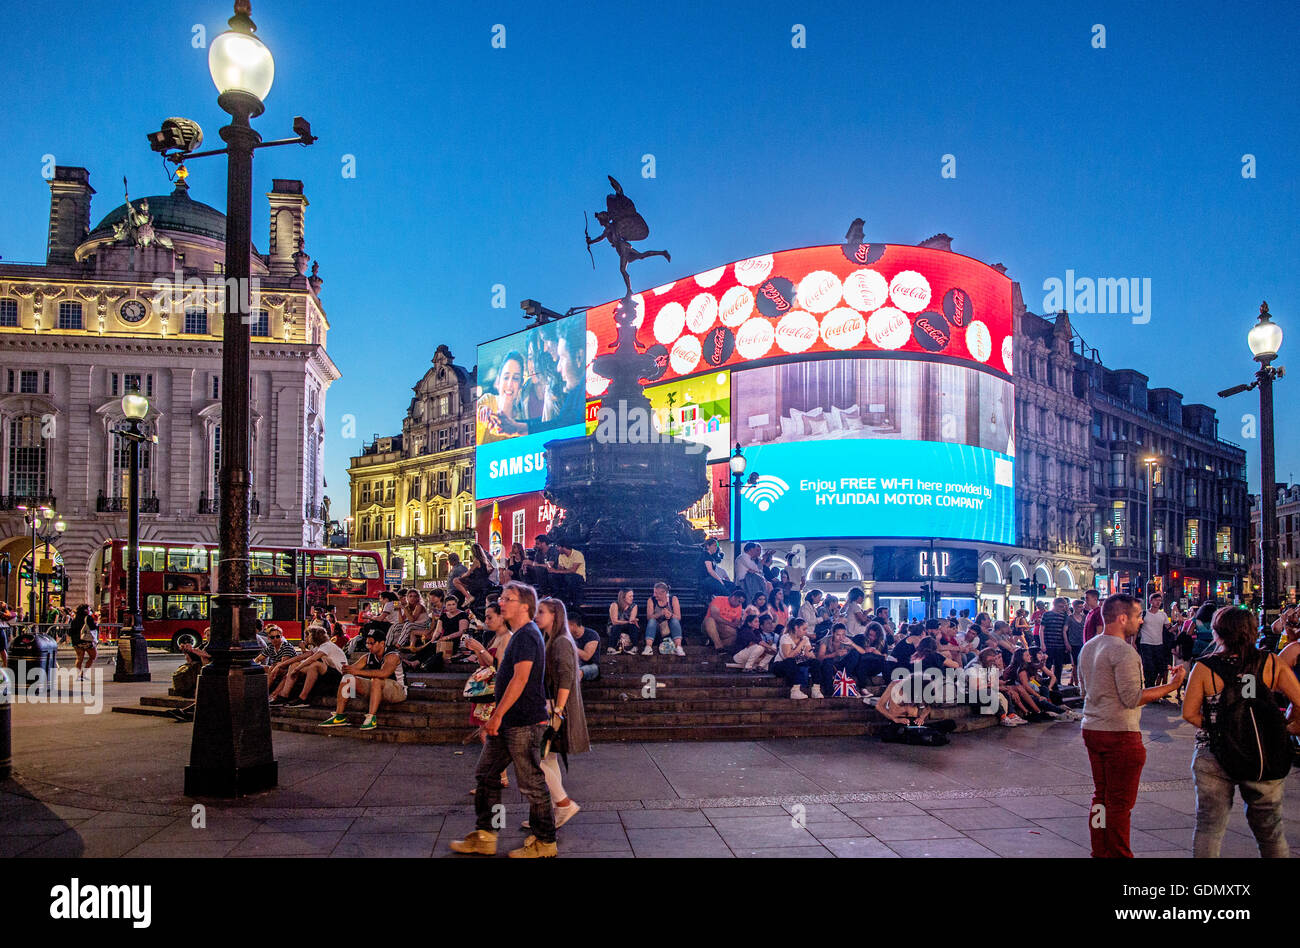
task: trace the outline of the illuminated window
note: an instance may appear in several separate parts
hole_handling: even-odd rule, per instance
[[[253,337],[270,337],[270,323],[268,310],[257,310],[252,315],[250,330]]]
[[[518,543],[526,545],[526,540],[525,536],[526,528],[526,515],[524,510],[517,510],[512,513],[511,543]]]
[[[1126,542],[1127,530],[1127,516],[1126,503],[1122,501],[1113,501],[1111,515],[1111,526],[1114,532],[1113,541],[1116,546],[1124,546]]]
[[[28,416],[11,420],[9,428],[9,449],[8,494],[25,498],[43,496],[47,491],[47,456],[46,443],[42,433],[42,419],[37,416]]]
[[[1221,527],[1216,534],[1216,552],[1220,561],[1225,561],[1229,559],[1232,552],[1231,531],[1231,527]]]
[[[0,299],[0,327],[19,327],[18,307],[17,300],[11,299]]]
[[[79,330],[83,329],[82,306],[79,302],[60,302],[58,313],[58,328],[62,330]]]
[[[1190,518],[1186,520],[1185,541],[1185,552],[1188,558],[1198,558],[1200,554],[1199,551],[1199,520]]]
[[[183,332],[187,334],[208,334],[208,316],[206,308],[186,308],[184,312],[184,325]]]

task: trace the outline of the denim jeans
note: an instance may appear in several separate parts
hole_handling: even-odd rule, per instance
[[[647,644],[653,644],[660,629],[660,624],[655,618],[650,618],[647,622],[645,637]],[[679,621],[675,618],[668,618],[667,623],[670,630],[671,637],[675,642],[680,643],[682,636],[682,629]]]
[[[1144,673],[1144,687],[1152,687],[1163,681],[1169,670],[1169,654],[1164,645],[1154,645],[1138,642],[1138,649],[1142,662]]]
[[[593,662],[593,663],[580,664],[579,668],[584,681],[596,679],[599,675],[599,665]]]
[[[1284,832],[1282,804],[1285,779],[1256,782],[1234,782],[1224,771],[1207,744],[1197,744],[1192,763],[1197,807],[1192,854],[1197,858],[1219,858],[1222,841],[1233,805],[1235,787],[1240,787],[1248,821],[1260,850],[1261,858],[1289,858],[1289,847]]]
[[[475,796],[476,828],[496,833],[504,827],[500,820],[493,824],[501,797],[500,776],[513,762],[520,792],[530,803],[530,831],[540,842],[555,842],[556,834],[551,798],[541,765],[540,746],[548,724],[541,723],[529,726],[502,728],[498,736],[488,736],[482,750],[476,771],[476,792]]]

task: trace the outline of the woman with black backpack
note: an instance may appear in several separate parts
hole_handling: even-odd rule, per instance
[[[1213,615],[1214,648],[1197,661],[1187,685],[1182,717],[1198,728],[1192,767],[1196,792],[1197,812],[1193,843],[1193,856],[1217,858],[1232,807],[1235,787],[1240,789],[1249,823],[1263,858],[1289,857],[1282,810],[1284,780],[1292,764],[1285,720],[1271,692],[1280,690],[1294,706],[1300,706],[1300,680],[1273,654],[1255,649],[1256,624],[1252,612],[1242,607],[1224,607]]]

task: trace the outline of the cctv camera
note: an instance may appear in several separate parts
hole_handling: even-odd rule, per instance
[[[293,130],[301,138],[303,145],[309,145],[315,142],[317,138],[311,134],[311,127],[309,122],[302,116],[296,116],[293,121]]]
[[[202,144],[203,138],[201,127],[195,121],[180,117],[172,117],[165,120],[158,132],[150,133],[148,137],[152,149],[160,153],[165,153],[174,150],[187,154],[195,150]]]

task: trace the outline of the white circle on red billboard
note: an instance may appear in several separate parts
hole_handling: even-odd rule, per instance
[[[1004,338],[1001,349],[1002,360],[1007,373],[1014,374],[1013,349],[1013,341],[1011,335]]]
[[[666,293],[674,287],[676,281],[673,281],[654,288],[652,291],[655,295],[661,295]]]
[[[677,339],[670,352],[670,366],[674,373],[681,375],[685,375],[694,371],[700,362],[702,351],[701,341],[693,335],[685,335]]]
[[[874,345],[882,349],[893,350],[901,348],[911,336],[911,323],[908,315],[895,307],[885,306],[877,310],[868,318],[866,326],[867,336]]]
[[[695,275],[695,280],[700,287],[708,288],[716,284],[725,272],[726,266],[724,265]]]
[[[771,321],[761,316],[755,316],[744,323],[736,332],[736,350],[743,359],[750,360],[761,358],[769,352],[775,339],[775,330]]]
[[[816,342],[819,334],[819,326],[815,317],[803,310],[792,310],[781,318],[776,327],[776,342],[781,350],[791,354],[804,352]]]
[[[610,380],[596,373],[592,367],[588,365],[586,373],[586,383],[587,393],[589,397],[598,397],[604,394],[608,387]]]
[[[983,322],[978,320],[973,320],[965,329],[965,340],[968,349],[973,358],[982,363],[987,363],[992,353],[992,342],[989,330]]]
[[[712,294],[702,293],[694,297],[686,308],[686,326],[692,333],[702,333],[711,328],[717,319],[718,313],[718,302]]]
[[[755,303],[754,295],[749,289],[743,286],[731,287],[724,293],[716,308],[718,317],[722,324],[727,327],[732,328],[739,326],[752,314]]]
[[[890,298],[897,308],[909,313],[919,313],[928,306],[931,296],[931,288],[925,277],[916,271],[904,270],[895,275],[890,283]]]
[[[679,302],[667,302],[657,314],[654,321],[654,334],[656,341],[670,346],[681,334],[686,324],[686,310]]]
[[[866,331],[866,318],[856,310],[848,307],[839,307],[824,316],[821,323],[821,336],[827,345],[835,349],[845,350],[855,348],[862,340]]]
[[[596,356],[598,344],[598,339],[595,332],[588,330],[586,333],[586,364],[590,365]]]
[[[819,270],[808,274],[798,283],[797,300],[802,308],[813,313],[827,313],[840,302],[842,295],[842,286],[838,277],[829,271]]]
[[[770,275],[774,263],[773,255],[769,254],[738,261],[734,266],[737,282],[742,285],[752,287],[760,283]]]
[[[843,282],[843,298],[849,305],[863,312],[869,313],[885,305],[889,298],[889,283],[880,272],[868,269],[860,269],[849,275]]]
[[[641,294],[635,294],[632,298],[636,314],[633,325],[640,328],[644,322],[646,311],[644,296]]]

